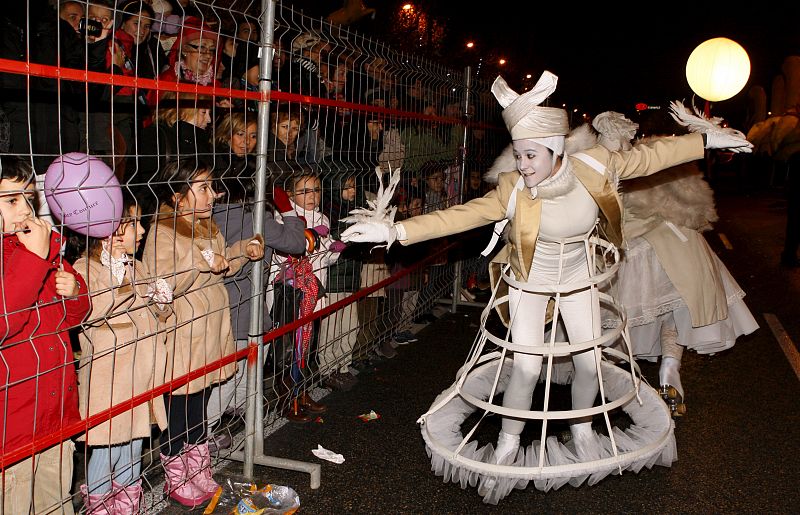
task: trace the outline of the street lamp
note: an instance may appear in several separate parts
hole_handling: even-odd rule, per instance
[[[471,41],[466,43],[466,47],[471,49],[472,48],[474,47],[474,43]]]
[[[502,58],[499,60],[499,64],[501,65],[505,65],[506,64],[506,60]]]

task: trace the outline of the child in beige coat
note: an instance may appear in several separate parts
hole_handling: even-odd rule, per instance
[[[163,383],[166,359],[163,322],[171,313],[169,303],[172,294],[165,282],[153,280],[142,263],[132,258],[144,234],[140,209],[133,198],[126,197],[123,212],[125,216],[116,232],[106,239],[91,239],[88,250],[75,264],[76,269],[84,278],[89,288],[92,310],[80,335],[81,357],[79,364],[79,408],[83,419],[127,401]],[[156,397],[152,401],[139,404],[92,428],[82,438],[91,449],[86,475],[87,484],[80,486],[87,513],[137,513],[142,490],[140,477],[142,442],[151,435],[151,412],[161,428],[166,428],[166,417],[162,397]]]
[[[168,162],[161,174],[165,189],[157,218],[148,235],[142,259],[156,277],[166,280],[174,291],[173,309],[176,316],[167,323],[167,352],[166,381],[176,380],[235,352],[228,293],[224,284],[224,276],[236,273],[247,260],[255,261],[263,257],[264,248],[260,234],[227,246],[224,237],[212,219],[212,208],[217,195],[212,184],[211,166],[193,159]],[[226,380],[236,373],[236,361],[219,368],[212,367],[207,373],[175,387],[165,398],[169,426],[162,436],[162,464],[166,473],[166,488],[170,497],[186,506],[194,507],[212,498],[219,486],[211,477],[209,448],[205,437],[207,401],[211,387]]]

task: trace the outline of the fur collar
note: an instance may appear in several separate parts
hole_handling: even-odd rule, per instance
[[[624,221],[626,225],[636,221],[644,221],[652,218],[670,221],[676,225],[700,231],[708,231],[718,219],[713,196],[713,191],[705,180],[696,162],[690,162],[666,169],[649,176],[622,181],[622,198],[625,209]]]
[[[534,197],[545,199],[554,199],[562,197],[574,189],[578,181],[574,174],[570,165],[569,160],[564,159],[562,166],[555,175],[541,182],[535,187],[531,189]]]
[[[175,216],[175,212],[173,208],[166,204],[162,204],[159,210],[157,223],[164,229],[173,231],[177,234],[187,238],[204,239],[211,239],[216,237],[219,232],[219,230],[212,217],[210,218],[197,220],[193,225],[186,216]]]

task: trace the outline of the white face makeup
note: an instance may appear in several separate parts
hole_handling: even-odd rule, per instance
[[[531,139],[513,140],[513,153],[516,163],[518,171],[522,174],[526,187],[530,188],[534,187],[552,175],[554,166],[552,152],[549,148]]]

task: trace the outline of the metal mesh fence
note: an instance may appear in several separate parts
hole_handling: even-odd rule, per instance
[[[487,240],[479,233],[454,241],[381,250],[339,241],[347,212],[374,199],[381,178],[400,168],[402,180],[395,193],[398,219],[450,206],[487,193],[480,177],[499,152],[504,132],[496,126],[498,111],[485,83],[472,81],[469,73],[393,50],[375,40],[271,2],[192,2],[184,8],[165,2],[66,1],[59,4],[32,0],[9,8],[0,53],[0,121],[2,248],[2,295],[0,383],[2,494],[3,513],[66,511],[116,506],[120,513],[157,512],[169,502],[204,504],[215,488],[210,471],[223,459],[263,465],[263,438],[288,420],[304,423],[325,409],[320,399],[330,390],[352,387],[352,369],[370,360],[391,357],[392,345],[432,313],[438,299],[485,282],[485,263],[476,256]]]

